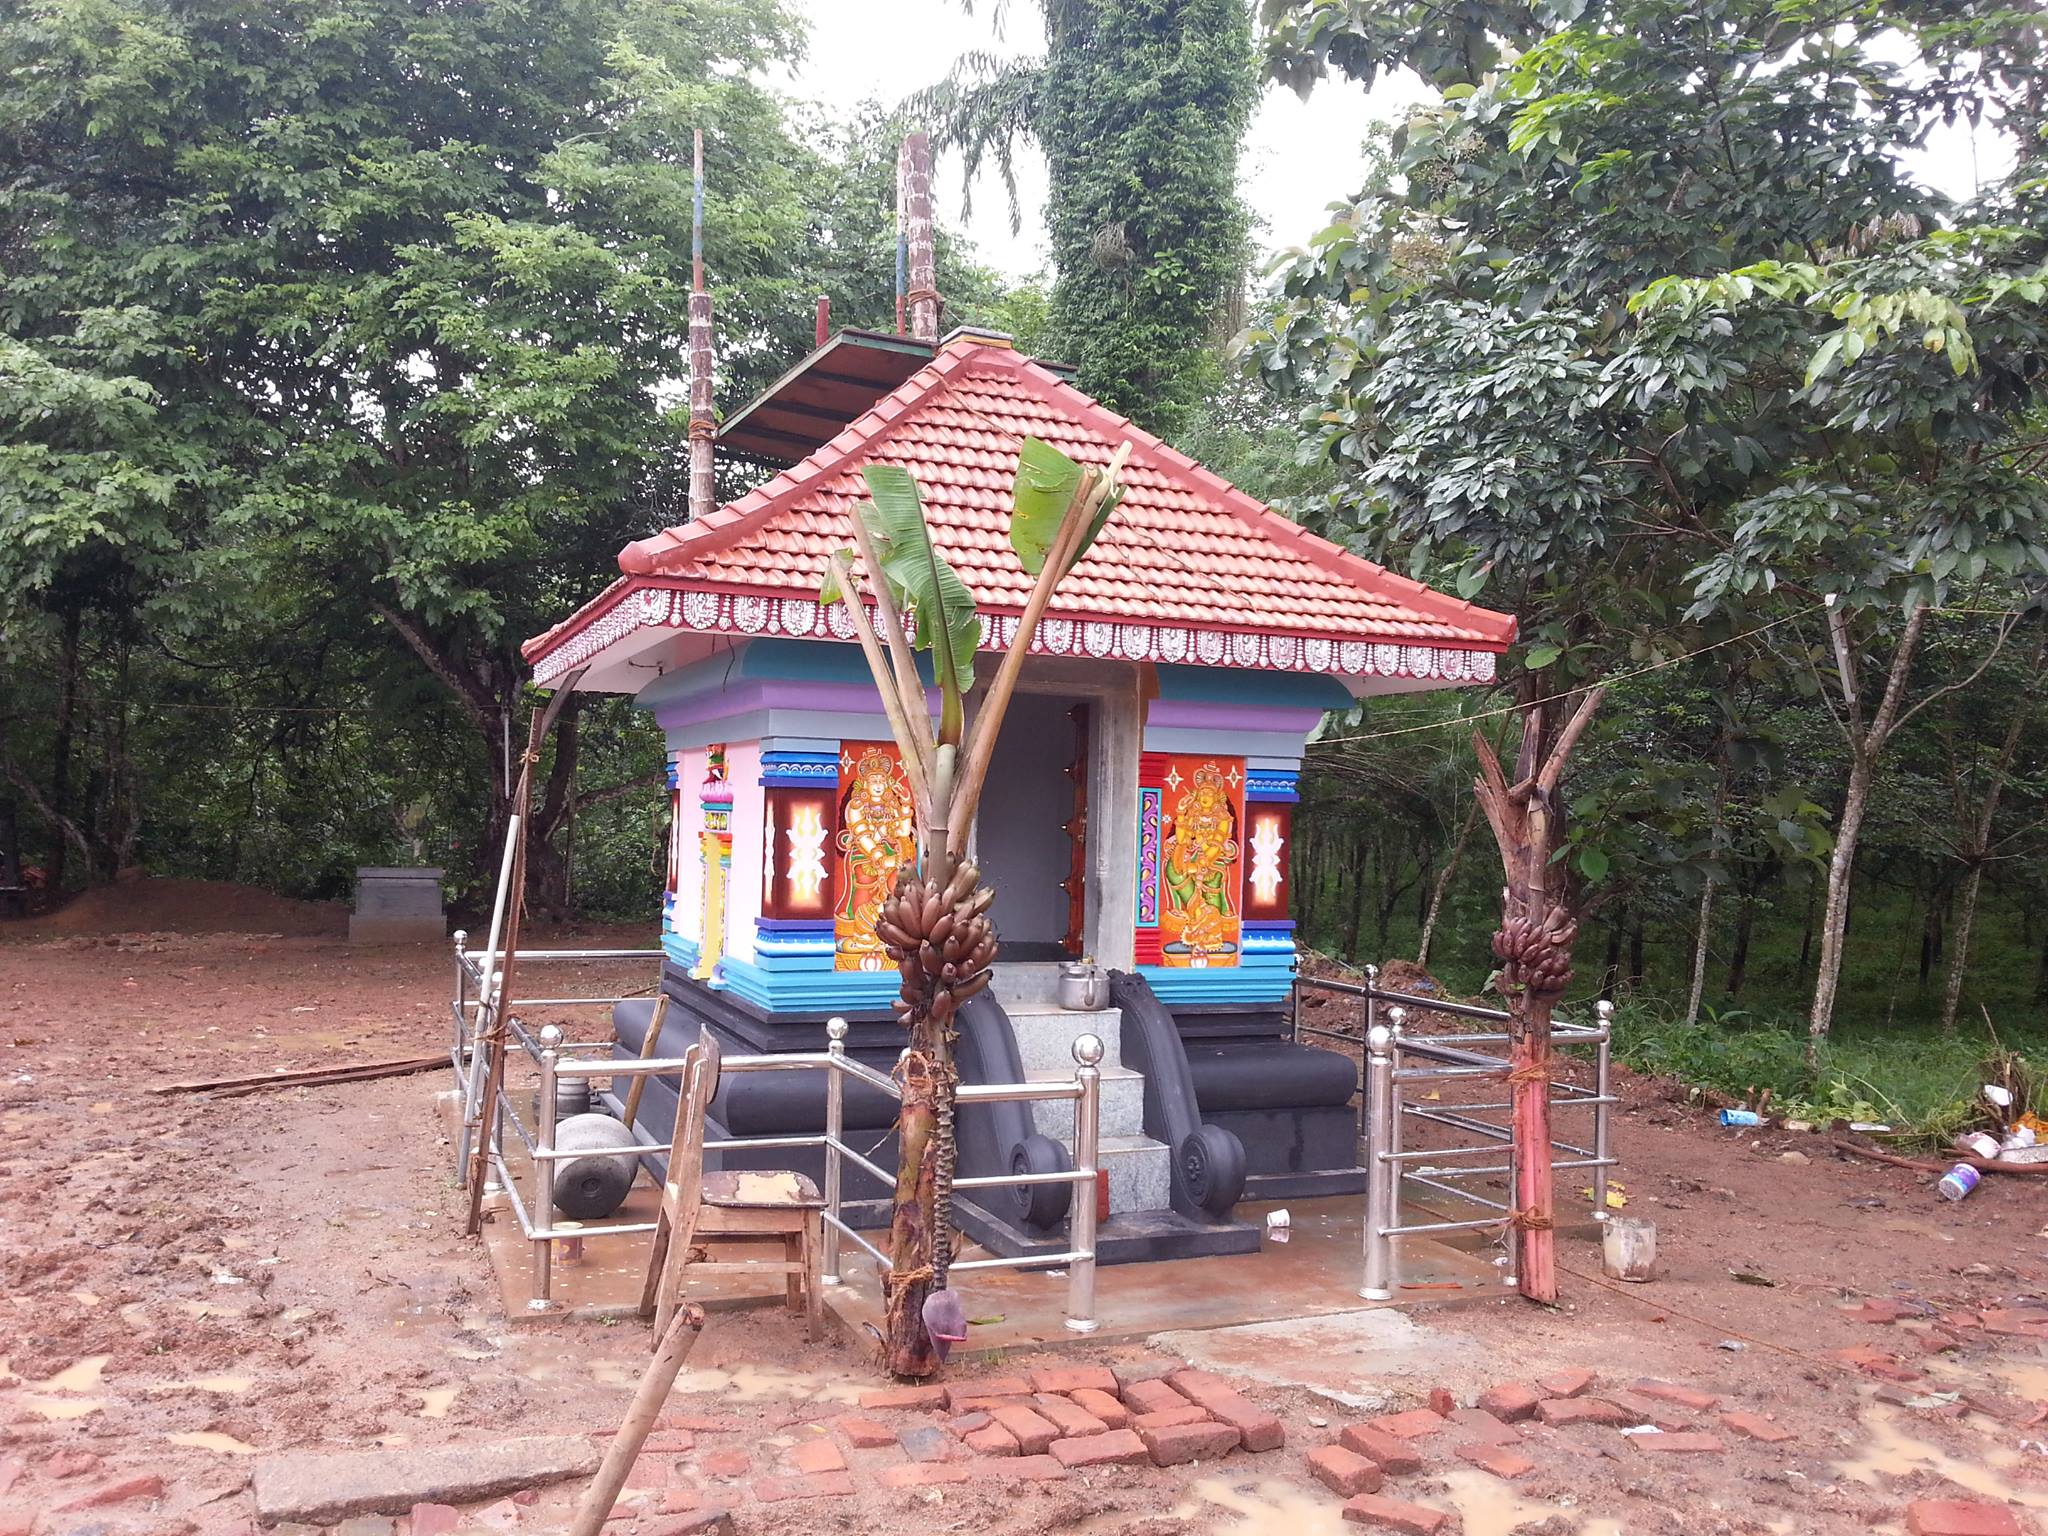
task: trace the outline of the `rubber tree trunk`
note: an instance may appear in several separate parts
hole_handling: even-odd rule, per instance
[[[1868,753],[1858,752],[1852,755],[1841,815],[1838,820],[1819,925],[1820,943],[1814,997],[1809,1020],[1808,1060],[1813,1062],[1829,1035],[1838,995],[1851,882],[1874,773],[1874,763]]]
[[[1475,799],[1464,820],[1445,866],[1434,882],[1422,927],[1416,965],[1426,971],[1433,938],[1447,893],[1452,883],[1479,812],[1479,804]]]
[[[1715,886],[1711,878],[1703,880],[1698,913],[1695,948],[1685,1021],[1687,1025],[1696,1024],[1702,1005],[1708,959]]]

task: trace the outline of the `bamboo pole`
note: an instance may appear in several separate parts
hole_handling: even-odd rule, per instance
[[[599,1536],[633,1465],[666,1400],[681,1369],[701,1335],[706,1320],[701,1306],[687,1303],[677,1310],[660,1340],[617,1432],[612,1436],[598,1470],[578,1506],[568,1536]]]

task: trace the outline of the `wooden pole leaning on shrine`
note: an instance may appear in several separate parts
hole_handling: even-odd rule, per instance
[[[1515,1180],[1511,1223],[1516,1234],[1518,1287],[1523,1297],[1549,1305],[1557,1298],[1550,1104],[1552,1011],[1571,980],[1571,953],[1577,937],[1579,911],[1563,861],[1556,856],[1562,840],[1563,812],[1557,789],[1571,751],[1596,711],[1603,689],[1588,690],[1562,732],[1545,748],[1541,704],[1526,708],[1514,782],[1509,782],[1491,745],[1478,733],[1473,737],[1480,767],[1474,792],[1499,845],[1505,873],[1501,924],[1492,941],[1500,968],[1498,985],[1509,1010],[1510,1069]]]

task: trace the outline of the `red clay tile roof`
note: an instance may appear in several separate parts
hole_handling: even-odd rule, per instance
[[[1006,514],[1021,438],[1035,434],[1082,463],[1104,464],[1121,441],[1133,443],[1123,501],[1091,550],[1055,592],[1048,617],[1295,637],[1500,651],[1514,638],[1514,620],[1396,575],[1300,528],[1012,349],[967,339],[955,342],[811,456],[715,513],[626,546],[618,563],[628,577],[673,580],[690,589],[761,598],[815,597],[829,553],[851,545],[850,517],[866,491],[858,470],[865,463],[901,464],[916,476],[935,540],[989,614],[1020,612],[1031,586],[1007,540]],[[535,660],[579,624],[574,618],[524,648]]]

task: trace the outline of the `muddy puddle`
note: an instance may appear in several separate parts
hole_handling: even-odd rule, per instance
[[[1989,1445],[1968,1458],[1956,1456],[1910,1433],[1899,1415],[1882,1408],[1871,1408],[1862,1419],[1868,1437],[1862,1455],[1834,1464],[1844,1478],[1876,1487],[1887,1487],[1886,1479],[1904,1477],[1920,1471],[1932,1471],[1972,1493],[1988,1499],[2013,1502],[2037,1510],[2048,1510],[2048,1493],[2021,1488],[2003,1474],[2022,1466],[2022,1453],[2004,1445]]]

